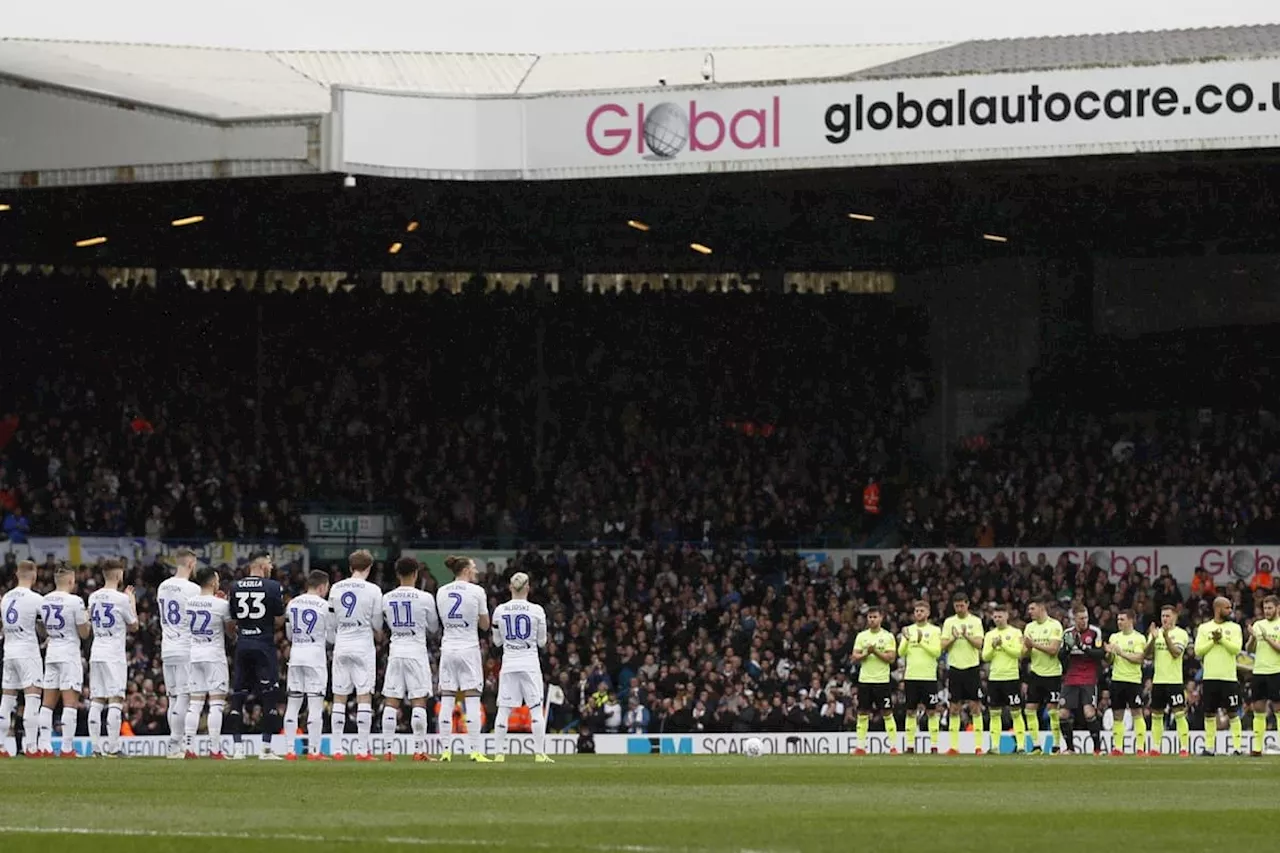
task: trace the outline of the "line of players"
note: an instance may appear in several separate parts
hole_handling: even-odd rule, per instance
[[[1241,694],[1237,660],[1242,650],[1254,653],[1250,689],[1254,715],[1252,755],[1263,752],[1268,706],[1280,712],[1280,598],[1270,596],[1263,600],[1263,618],[1253,622],[1247,644],[1240,625],[1230,620],[1231,601],[1220,597],[1213,602],[1213,619],[1199,625],[1193,645],[1186,631],[1176,625],[1176,610],[1166,606],[1145,635],[1135,629],[1136,615],[1127,609],[1116,618],[1119,630],[1104,641],[1100,629],[1090,625],[1086,608],[1075,606],[1069,629],[1048,615],[1049,598],[1032,602],[1028,620],[1022,631],[1010,624],[1007,606],[996,605],[990,630],[970,611],[968,598],[960,593],[953,598],[954,614],[940,628],[930,623],[928,602],[914,602],[912,623],[895,636],[883,627],[879,608],[868,610],[868,627],[856,636],[852,657],[858,668],[858,754],[864,754],[872,714],[882,716],[892,755],[899,752],[891,672],[898,658],[904,658],[905,751],[914,752],[921,712],[927,716],[932,753],[938,752],[940,733],[939,661],[946,654],[950,718],[948,754],[957,754],[963,707],[972,719],[976,755],[995,750],[998,730],[985,737],[981,685],[982,663],[988,665],[986,699],[994,730],[1004,711],[1012,718],[1015,751],[1022,751],[1029,736],[1031,753],[1043,752],[1039,710],[1047,709],[1055,751],[1076,752],[1074,726],[1084,724],[1090,733],[1095,755],[1104,751],[1096,696],[1103,663],[1111,664],[1112,755],[1123,755],[1125,710],[1133,717],[1136,755],[1161,755],[1166,712],[1174,718],[1180,755],[1188,756],[1190,740],[1183,668],[1184,655],[1193,654],[1203,665],[1202,693],[1206,756],[1216,750],[1218,724],[1228,719],[1233,754],[1242,754]],[[1155,662],[1149,709],[1143,696],[1143,663]],[[1148,748],[1147,714],[1151,714],[1151,740]]]
[[[195,552],[181,548],[175,555],[176,574],[160,584],[155,598],[162,629],[162,659],[169,700],[170,758],[195,758],[193,743],[205,706],[213,759],[223,759],[224,714],[234,745],[230,758],[244,758],[241,715],[247,694],[257,693],[264,709],[264,731],[283,735],[265,737],[259,759],[296,760],[293,750],[302,708],[307,706],[307,760],[330,760],[321,753],[324,698],[332,674],[331,732],[344,733],[348,698],[356,698],[357,761],[373,761],[369,748],[376,669],[376,641],[384,628],[391,638],[383,688],[383,733],[394,733],[402,703],[409,703],[416,761],[432,760],[426,753],[427,699],[434,694],[427,638],[442,632],[440,665],[441,719],[453,722],[455,703],[462,701],[473,761],[504,761],[508,718],[515,707],[529,706],[538,763],[552,763],[544,753],[545,719],[539,650],[547,641],[544,609],[528,601],[529,577],[519,572],[510,579],[511,600],[497,608],[491,621],[485,591],[476,584],[476,563],[463,556],[445,560],[455,579],[433,595],[417,588],[421,565],[405,557],[395,564],[399,587],[385,594],[367,579],[374,560],[366,550],[349,556],[350,577],[332,585],[326,572],[310,572],[306,593],[285,603],[266,551],[251,556],[247,577],[236,581],[224,599],[217,570],[197,566]],[[61,699],[63,733],[74,731],[83,680],[81,641],[91,635],[89,728],[95,756],[118,757],[127,672],[126,637],[139,626],[133,588],[121,589],[124,563],[107,563],[102,587],[85,602],[74,593],[75,570],[61,566],[55,573],[56,591],[43,597],[33,590],[37,566],[26,560],[17,566],[17,586],[0,600],[0,636],[5,640],[0,705],[0,758],[19,696],[23,697],[23,719],[29,757],[52,756],[53,713]],[[483,671],[478,636],[486,630],[504,651],[499,684],[496,758],[490,759],[478,752]],[[275,629],[283,623],[290,643],[286,711],[280,720]],[[235,637],[234,675],[230,675],[224,637]],[[63,736],[61,757],[75,757],[73,737]],[[45,658],[40,653],[40,634],[47,636]],[[440,759],[453,759],[447,746]]]

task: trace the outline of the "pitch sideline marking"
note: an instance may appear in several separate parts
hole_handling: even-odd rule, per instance
[[[295,833],[257,833],[235,832],[131,829],[125,828],[41,827],[0,826],[0,835],[19,834],[66,836],[94,836],[148,838],[182,838],[203,839],[281,841],[314,844],[366,844],[372,841],[386,845],[427,847],[442,846],[492,847],[494,842],[488,840],[457,838],[433,838],[398,836],[376,838],[343,836],[326,836]],[[574,845],[598,853],[693,853],[707,848],[682,848],[621,844],[593,844]],[[530,841],[521,841],[520,847],[543,849],[561,849],[564,844]],[[771,853],[759,850],[737,850],[732,853]]]

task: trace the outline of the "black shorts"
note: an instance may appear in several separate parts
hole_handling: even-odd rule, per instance
[[[1238,681],[1206,680],[1202,681],[1202,707],[1204,712],[1236,712],[1240,705],[1240,694]]]
[[[261,697],[264,692],[278,690],[279,682],[279,668],[277,652],[274,647],[247,646],[237,648],[235,654],[233,684],[233,693],[253,693]]]
[[[1111,708],[1116,709],[1140,709],[1144,707],[1142,685],[1135,683],[1113,681],[1111,685]]]
[[[1088,685],[1064,685],[1062,689],[1062,706],[1072,711],[1082,710],[1087,706],[1097,706],[1097,684]]]
[[[1185,689],[1182,684],[1153,684],[1151,695],[1151,708],[1160,711],[1176,711],[1185,710],[1187,703]]]
[[[1250,699],[1255,702],[1269,701],[1275,703],[1280,703],[1280,674],[1267,674],[1263,675],[1253,674],[1250,680]]]
[[[987,688],[988,698],[987,705],[992,708],[1017,708],[1023,705],[1022,687],[1021,682],[1017,680],[1007,681],[989,681]]]
[[[875,711],[892,711],[892,704],[893,684],[889,683],[878,684],[874,683],[860,683],[857,690],[858,698],[858,710],[866,712]]]
[[[1042,676],[1030,672],[1027,677],[1027,687],[1026,704],[1031,705],[1041,706],[1062,703],[1062,676]]]
[[[981,681],[980,670],[977,666],[969,669],[950,669],[948,675],[948,689],[950,702],[956,703],[967,701],[978,701],[982,698],[981,693]]]
[[[921,706],[931,709],[936,709],[940,705],[938,683],[934,680],[904,680],[905,706],[908,710],[914,710]]]

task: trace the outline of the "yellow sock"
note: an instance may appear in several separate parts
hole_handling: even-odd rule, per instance
[[[1212,713],[1206,716],[1204,723],[1205,749],[1212,753],[1216,753],[1217,718],[1215,714]]]
[[[1134,714],[1135,746],[1135,753],[1142,753],[1147,751],[1147,724],[1144,716],[1140,710],[1136,710]]]
[[[1033,710],[1026,710],[1024,713],[1027,729],[1031,739],[1031,748],[1036,749],[1041,748],[1039,709]]]
[[[906,730],[905,743],[906,749],[914,751],[916,742],[916,738],[918,731],[918,718],[915,712],[909,712],[906,716],[905,724]]]
[[[890,751],[891,750],[897,749],[898,735],[898,729],[896,719],[891,713],[884,717],[885,730],[888,737]]]
[[[981,708],[972,718],[974,737],[974,749],[982,749],[984,745],[984,723]],[[957,745],[953,740],[953,747]]]
[[[936,751],[938,750],[940,739],[940,717],[935,713],[928,716],[928,725],[930,737],[931,750]]]
[[[870,714],[859,714],[857,717],[857,738],[858,748],[865,750],[867,745],[867,737],[869,729],[870,719]]]
[[[958,712],[950,714],[948,729],[949,737],[949,749],[954,750],[958,750],[961,728],[961,714]],[[981,747],[981,735],[979,732],[977,720],[975,723],[975,743]]]
[[[1174,715],[1174,720],[1177,732],[1179,751],[1182,752],[1189,751],[1190,738],[1189,729],[1189,724],[1185,712],[1181,712]]]
[[[1264,747],[1266,728],[1266,713],[1264,707],[1264,711],[1260,712],[1255,711],[1253,721],[1253,735],[1252,752],[1262,752]]]
[[[1112,742],[1112,751],[1123,751],[1123,739],[1125,730],[1123,712],[1113,713]]]
[[[1164,719],[1164,715],[1163,711],[1154,711],[1151,722],[1151,752],[1158,754],[1163,753]]]
[[[1061,718],[1057,709],[1050,709],[1050,729],[1055,749],[1060,750],[1064,748],[1061,731]]]
[[[1013,725],[1015,748],[1016,752],[1025,750],[1025,744],[1026,726],[1023,712],[1019,709],[1014,709],[1011,713],[1013,720]]]
[[[1242,750],[1242,721],[1239,715],[1237,714],[1231,716],[1229,726],[1232,743],[1232,750],[1238,752]]]

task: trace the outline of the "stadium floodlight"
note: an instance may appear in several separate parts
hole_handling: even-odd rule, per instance
[[[203,215],[194,215],[176,219],[171,222],[171,226],[176,227],[180,227],[197,224],[203,222],[205,218]]]
[[[704,255],[708,255],[712,254],[712,249],[709,247],[703,244],[695,242],[690,244],[690,248],[694,251]]]
[[[402,247],[402,242],[393,242],[389,247],[388,252],[391,254],[397,254],[401,251]]]
[[[415,232],[420,228],[420,223],[416,220],[412,220],[407,223],[406,230],[409,234]]]
[[[90,247],[106,243],[108,238],[104,236],[95,236],[97,237],[88,238],[76,241],[74,246],[81,248]]]
[[[4,203],[0,203],[0,212],[8,211],[12,209],[10,204]]]
[[[626,224],[633,229],[643,232],[648,232],[652,229],[649,225],[641,221],[632,219],[633,220],[628,220]]]
[[[873,222],[877,218],[873,215],[860,213],[849,213],[847,217],[853,220],[867,222]]]
[[[990,233],[983,233],[982,238],[987,241],[998,243],[1008,243],[1010,239],[1006,236],[998,235]]]
[[[357,183],[356,176],[349,174],[344,177],[343,182],[344,188],[350,189],[356,187]]]

